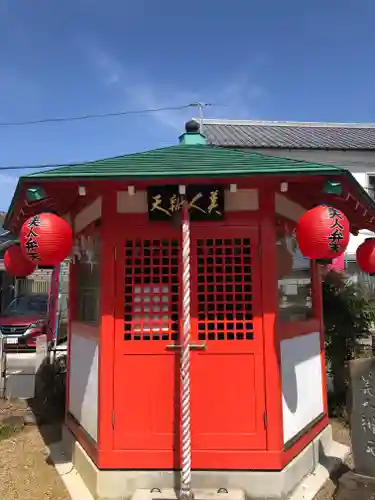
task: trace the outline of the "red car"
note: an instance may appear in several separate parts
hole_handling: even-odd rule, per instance
[[[11,302],[0,316],[0,331],[4,340],[4,351],[31,351],[36,349],[36,338],[47,331],[46,327],[48,310],[48,295],[44,294],[31,294],[17,297]]]

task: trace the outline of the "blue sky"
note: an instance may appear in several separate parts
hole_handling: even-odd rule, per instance
[[[209,0],[185,2],[169,0],[0,0],[0,122],[19,121],[43,118],[183,105],[197,101],[227,105],[205,109],[208,117],[286,120],[375,122],[375,72],[373,63],[375,4],[372,0],[259,1],[247,0]],[[90,160],[175,144],[186,120],[197,114],[194,109],[179,111],[78,122],[17,127],[0,127],[0,166],[73,162]],[[0,172],[0,209],[7,209],[20,172]]]

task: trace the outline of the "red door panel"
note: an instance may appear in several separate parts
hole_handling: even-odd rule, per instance
[[[124,355],[121,363],[119,359],[116,365],[115,396],[115,450],[171,450],[175,448],[175,409],[179,403],[176,399],[175,380],[176,367],[175,362],[176,356],[161,354],[148,354]]]
[[[193,343],[206,345],[205,351],[191,351],[192,442],[193,450],[249,450],[266,449],[266,435],[264,421],[265,406],[261,296],[258,254],[258,230],[254,228],[221,227],[219,231],[195,228],[192,232],[193,267],[192,282]]]
[[[193,408],[192,419],[194,431],[192,436],[193,450],[249,450],[263,448],[263,440],[259,434],[259,428],[257,419],[258,405],[258,378],[262,378],[262,373],[256,370],[256,356],[247,353],[229,354],[216,353],[212,354],[207,353],[203,354],[194,354],[192,366],[192,394]]]
[[[152,232],[158,236],[154,238],[145,236],[150,234],[150,228],[141,228],[132,232],[117,250],[117,263],[116,276],[118,283],[116,294],[119,298],[117,306],[115,339],[116,357],[114,372],[114,406],[115,418],[114,441],[115,450],[170,450],[174,448],[176,418],[175,413],[178,406],[178,374],[179,364],[178,351],[169,348],[178,341],[179,317],[180,244],[178,233],[167,228],[162,232]]]
[[[231,228],[214,225],[212,229],[193,226],[191,232],[191,304],[192,320],[191,343],[197,345],[205,345],[205,350],[191,350],[191,384],[192,458],[194,467],[194,451],[220,450],[229,452],[265,449],[263,348],[257,230],[252,228]],[[117,450],[142,450],[169,451],[178,448],[180,422],[179,350],[173,349],[173,345],[180,343],[179,334],[181,323],[181,244],[179,233],[168,226],[157,231],[148,227],[132,231],[117,249],[116,273],[118,301],[116,315],[114,385],[115,413],[114,446]],[[158,237],[150,238],[151,231]]]

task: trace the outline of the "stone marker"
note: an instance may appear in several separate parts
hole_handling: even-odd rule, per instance
[[[374,478],[357,474],[354,472],[348,472],[342,476],[339,480],[339,487],[338,492],[336,496],[336,500],[375,500],[375,482]]]
[[[349,363],[349,371],[350,377],[349,381],[350,399],[350,421],[353,459],[356,473],[375,477],[375,357],[354,360]]]
[[[349,402],[350,426],[354,467],[354,471],[343,475],[339,481],[339,487],[336,500],[375,500],[375,357],[354,360],[349,362]]]

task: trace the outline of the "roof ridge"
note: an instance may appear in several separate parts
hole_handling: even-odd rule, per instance
[[[224,119],[206,118],[208,119],[203,119],[203,125],[218,125],[261,126],[297,127],[316,128],[324,127],[329,128],[361,128],[366,129],[371,128],[375,128],[375,123],[362,123],[350,122],[346,123],[342,122],[313,122],[291,121],[282,121],[260,120],[246,120]],[[196,120],[198,118],[192,118]]]

